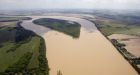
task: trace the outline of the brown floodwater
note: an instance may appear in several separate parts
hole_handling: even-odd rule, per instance
[[[86,20],[72,17],[56,16],[52,16],[52,18],[57,18],[70,20],[75,21],[81,24],[82,26],[79,38],[75,39],[70,36],[56,31],[50,30],[46,31],[46,33],[44,33],[44,28],[43,31],[43,38],[44,38],[46,43],[47,51],[46,53],[49,64],[50,70],[50,75],[57,75],[57,71],[61,71],[63,75],[138,75],[136,71],[133,68],[122,56],[113,46],[97,29],[94,24]],[[31,21],[30,24],[30,26],[27,26],[26,20],[23,24],[23,26],[27,27],[28,29],[32,30],[37,33],[39,33],[42,31],[40,30],[35,30],[34,27],[38,25],[31,25]],[[50,15],[49,18],[51,17]]]
[[[118,52],[110,43],[110,42],[105,39],[98,31],[93,31],[95,32],[90,33],[83,28],[82,30],[81,28],[81,34],[79,39],[74,39],[71,37],[62,33],[60,33],[56,31],[50,31],[44,36],[46,41],[47,51],[47,57],[49,61],[50,71],[50,75],[57,75],[57,71],[59,70],[61,71],[63,75],[137,75],[137,74],[133,68],[128,63]]]

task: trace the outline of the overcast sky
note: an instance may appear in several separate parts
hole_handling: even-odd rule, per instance
[[[54,10],[54,8],[65,9],[70,8],[68,9],[79,8],[85,8],[89,9],[94,8],[112,9],[140,9],[140,0],[0,0],[0,9],[37,9],[39,8],[46,9],[50,8],[49,9],[53,8]]]

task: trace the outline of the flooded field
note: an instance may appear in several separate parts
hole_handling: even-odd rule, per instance
[[[136,56],[136,57],[140,57],[140,45],[139,47],[140,43],[140,37],[136,36],[129,35],[121,34],[112,34],[114,35],[110,35],[109,38],[111,39],[115,39],[122,40],[120,41],[126,45],[125,47],[128,51],[129,52]]]
[[[63,75],[138,75],[134,69],[131,66],[122,56],[113,46],[97,29],[94,24],[86,20],[78,18],[71,17],[57,16],[46,16],[46,18],[52,18],[63,19],[68,20],[75,21],[81,24],[82,28],[81,27],[80,37],[76,39],[75,39],[70,36],[56,31],[50,30],[47,28],[41,27],[43,29],[39,29],[38,26],[38,25],[31,24],[33,23],[30,21],[24,21],[22,25],[22,26],[31,30],[39,34],[44,38],[46,42],[47,52],[46,51],[47,58],[49,62],[50,71],[50,75],[57,75],[57,71],[61,71]],[[45,29],[48,29],[48,30],[45,31]],[[35,30],[35,28],[37,29],[39,30]]]

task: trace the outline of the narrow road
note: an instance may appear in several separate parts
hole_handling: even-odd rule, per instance
[[[113,46],[100,32],[93,23],[87,20],[79,18],[72,17],[58,16],[32,16],[33,19],[42,18],[51,18],[68,20],[75,21],[81,24],[82,28],[81,29],[80,36],[78,39],[74,39],[71,37],[62,33],[55,31],[49,29],[38,25],[33,24],[32,21],[24,21],[22,24],[23,27],[33,31],[44,38],[46,42],[47,51],[46,55],[49,62],[50,70],[50,75],[57,75],[57,71],[59,70],[61,71],[63,75],[138,75],[134,69],[131,66],[122,56]]]

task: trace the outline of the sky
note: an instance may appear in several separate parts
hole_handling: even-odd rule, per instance
[[[79,9],[77,8],[82,9],[139,9],[140,11],[140,0],[0,0],[0,9],[3,9],[1,10],[6,9]]]

